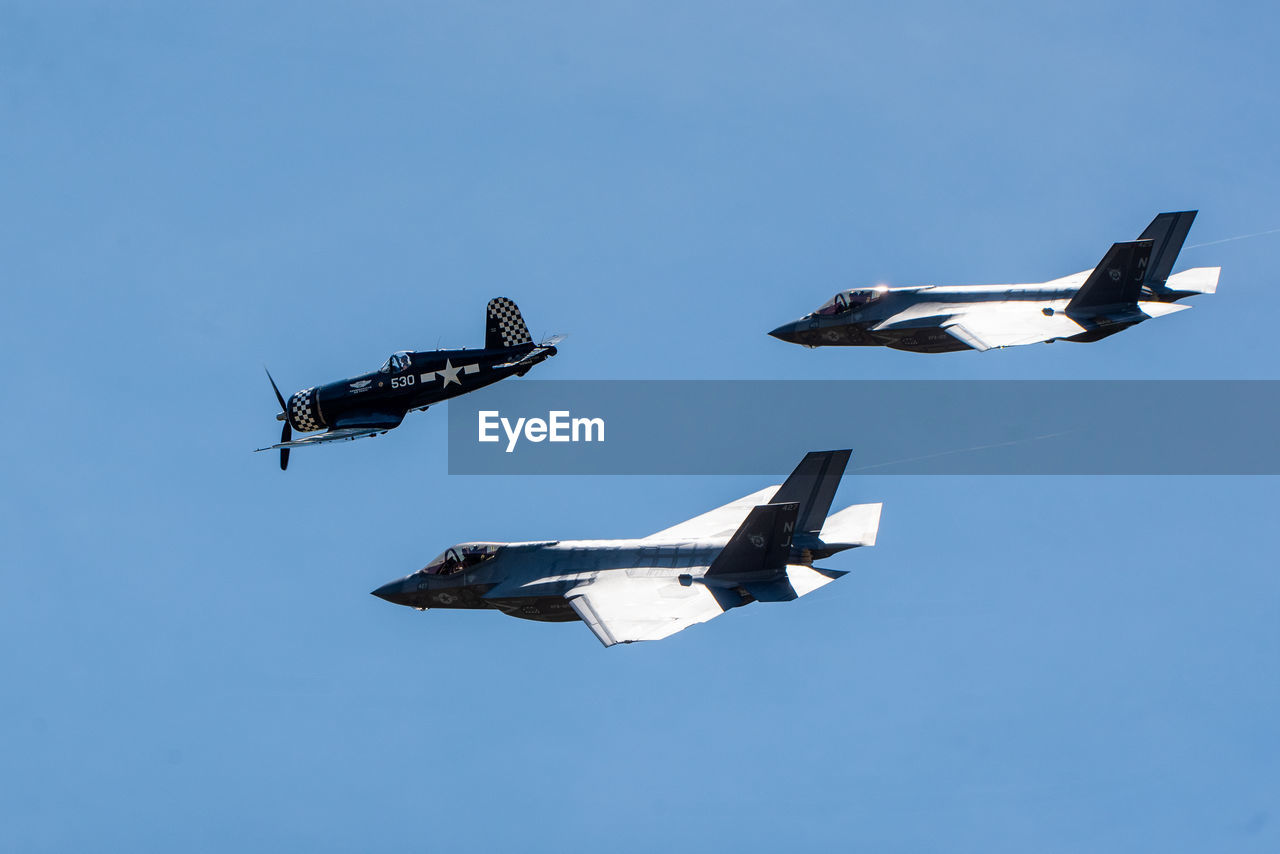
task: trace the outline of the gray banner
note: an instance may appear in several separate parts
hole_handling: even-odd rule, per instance
[[[1280,381],[544,381],[521,379],[492,386],[448,403],[450,474],[787,474],[807,450],[853,448],[849,471],[894,474],[1280,474]]]

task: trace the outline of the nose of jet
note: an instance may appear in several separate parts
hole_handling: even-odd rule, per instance
[[[792,343],[799,343],[799,332],[801,324],[800,321],[794,321],[782,325],[769,332],[769,335],[785,342]]]
[[[397,579],[397,580],[387,583],[371,592],[371,594],[394,604],[409,605],[409,596],[404,579]]]

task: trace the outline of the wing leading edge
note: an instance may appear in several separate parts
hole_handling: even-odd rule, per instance
[[[286,442],[277,443],[267,447],[255,449],[255,452],[278,449],[301,447],[345,440],[353,440],[377,435],[391,429],[384,426],[379,427],[359,427],[337,428],[324,433]]]
[[[699,539],[715,539],[731,536],[741,525],[754,507],[767,503],[780,487],[773,485],[706,512],[644,538],[653,541],[677,541]]]

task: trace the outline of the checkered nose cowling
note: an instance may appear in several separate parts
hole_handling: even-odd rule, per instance
[[[289,418],[293,428],[301,432],[311,432],[323,429],[326,425],[319,411],[317,399],[317,391],[314,387],[297,392],[291,396],[288,402],[288,410]]]

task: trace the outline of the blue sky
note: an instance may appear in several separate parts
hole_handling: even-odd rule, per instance
[[[852,575],[792,606],[751,606],[665,641],[603,651],[582,625],[537,625],[493,614],[413,613],[367,595],[458,540],[643,535],[762,486],[759,477],[448,478],[444,411],[426,412],[380,440],[297,453],[287,477],[253,449],[278,435],[264,363],[291,389],[376,367],[392,349],[478,344],[488,297],[516,298],[535,333],[571,333],[541,378],[1276,378],[1274,319],[1260,309],[1275,291],[1278,235],[1185,251],[1179,266],[1222,264],[1221,292],[1174,316],[1099,343],[932,357],[882,350],[801,350],[764,334],[853,284],[1038,281],[1086,268],[1162,210],[1200,208],[1192,244],[1279,227],[1277,12],[1273,4],[649,4],[13,4],[0,11],[0,257],[6,417],[1,420],[0,847],[9,850],[650,850],[1273,851],[1280,836],[1275,478],[863,477],[847,479],[837,501],[885,501],[880,543],[831,562]]]

